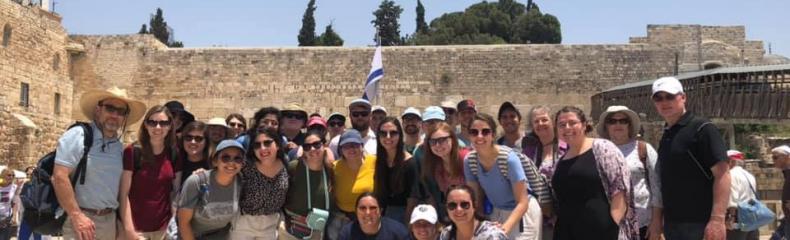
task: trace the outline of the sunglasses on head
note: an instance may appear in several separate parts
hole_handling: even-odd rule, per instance
[[[201,142],[205,139],[204,138],[203,136],[189,135],[183,135],[183,141],[190,142],[194,141],[195,142]]]
[[[329,123],[328,121],[328,126],[331,127],[340,127],[345,125],[345,123],[340,121],[330,121]]]
[[[315,141],[317,142],[309,143],[305,143],[302,145],[303,151],[310,151],[313,149],[317,150],[322,148],[323,147],[323,143],[320,141]]]
[[[674,101],[679,94],[674,94],[676,95],[670,94],[656,94],[652,96],[652,100],[655,102],[672,101]]]
[[[394,130],[390,131],[379,130],[378,135],[380,137],[385,137],[390,138],[394,137],[399,136],[399,132]]]
[[[625,125],[630,124],[630,120],[626,118],[614,119],[616,118],[611,118],[606,120],[606,124],[612,125],[617,124]]]
[[[450,136],[446,136],[444,137],[430,138],[428,141],[428,142],[431,146],[435,146],[446,143],[451,137]]]
[[[270,140],[256,141],[254,142],[252,146],[257,149],[258,148],[265,147],[269,148],[274,142],[274,140],[268,139]]]
[[[170,126],[172,122],[169,120],[160,120],[162,121],[147,119],[149,120],[145,120],[145,124],[150,127],[156,127],[157,125],[162,127],[166,127]]]
[[[488,136],[492,134],[492,129],[488,128],[482,129],[476,129],[470,128],[468,131],[471,136],[477,136],[480,134],[482,134],[482,136]]]
[[[228,124],[230,127],[235,128],[245,128],[246,126],[242,123],[234,122],[232,122]]]
[[[128,108],[121,106],[123,107],[119,107],[109,104],[101,104],[98,106],[101,106],[106,112],[119,115],[127,115],[129,112]]]
[[[452,211],[459,207],[464,210],[468,210],[471,206],[471,202],[467,201],[462,201],[457,203],[455,202],[448,202],[446,205],[446,209],[447,207],[448,211]]]
[[[223,163],[231,163],[231,162],[239,164],[243,164],[244,162],[244,158],[241,156],[234,156],[226,155],[222,155],[221,154],[220,159]]]
[[[354,117],[358,118],[361,117],[366,117],[370,115],[370,112],[366,111],[359,111],[355,112],[351,112],[351,116]]]

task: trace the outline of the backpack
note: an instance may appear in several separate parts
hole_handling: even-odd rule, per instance
[[[38,160],[36,169],[32,173],[30,184],[24,188],[20,196],[21,201],[24,208],[23,219],[30,227],[34,232],[45,235],[53,235],[61,232],[62,227],[67,217],[65,213],[59,215],[60,207],[51,180],[55,163],[56,151],[52,151]],[[85,184],[87,157],[93,142],[93,131],[89,123],[83,122],[78,122],[67,128],[82,127],[84,134],[84,151],[75,170],[70,178],[73,189],[79,179],[80,184]]]
[[[540,175],[538,170],[531,159],[525,155],[506,146],[499,145],[499,155],[507,155],[508,152],[513,152],[518,156],[527,179],[529,186],[528,192],[535,197],[537,197],[540,204],[549,204],[553,201],[546,179]],[[476,176],[478,175],[478,156],[475,151],[467,156],[468,162],[468,166],[472,174]],[[508,179],[508,165],[507,158],[497,157],[496,162],[502,176],[506,179]]]

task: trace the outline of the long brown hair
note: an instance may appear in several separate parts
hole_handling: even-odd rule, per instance
[[[449,159],[451,168],[448,172],[449,176],[455,178],[453,177],[463,176],[463,168],[462,163],[459,159],[459,150],[457,137],[453,128],[445,122],[439,122],[434,130],[425,135],[425,138],[422,145],[423,151],[425,153],[424,158],[421,164],[422,172],[421,174],[423,179],[430,179],[434,174],[436,167],[442,167],[442,158],[434,154],[431,150],[429,141],[434,133],[438,131],[443,131],[449,133],[451,143],[451,147]]]
[[[147,130],[145,121],[149,119],[153,114],[164,113],[171,124],[164,140],[164,149],[163,153],[170,154],[168,157],[172,157],[172,148],[176,143],[175,127],[173,125],[173,116],[166,106],[157,105],[150,108],[145,115],[143,119],[143,123],[140,126],[140,137],[133,147],[140,146],[141,153],[132,153],[135,154],[141,154],[141,164],[148,164],[154,162],[154,155],[152,146],[150,140],[150,135]],[[169,159],[172,161],[177,161],[174,159]]]

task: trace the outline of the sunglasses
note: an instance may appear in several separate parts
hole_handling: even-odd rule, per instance
[[[307,117],[301,114],[295,113],[284,113],[282,116],[285,118],[295,119],[300,120],[302,120],[306,118]]]
[[[172,122],[169,120],[160,120],[162,121],[147,119],[149,120],[145,120],[145,124],[150,127],[154,127],[159,126],[164,127],[168,127],[170,126]]]
[[[657,103],[659,102],[668,101],[674,101],[678,95],[666,94],[657,94],[652,96],[652,100]]]
[[[328,126],[331,127],[340,127],[345,125],[345,123],[340,121],[330,121],[329,123],[328,121]]]
[[[452,115],[456,113],[456,110],[451,108],[443,108],[443,112],[444,111],[446,115]]]
[[[471,127],[468,131],[471,136],[480,136],[478,135],[482,134],[482,136],[488,136],[492,134],[492,129],[488,128],[482,129],[471,129]]]
[[[323,147],[323,143],[319,141],[311,143],[304,143],[302,146],[302,147],[305,152],[310,151],[313,149],[318,150],[322,148]]]
[[[267,148],[271,147],[271,146],[274,142],[274,140],[273,140],[269,139],[271,140],[255,141],[252,145],[254,149],[261,148],[262,146]]]
[[[630,124],[630,120],[626,118],[617,119],[613,118],[611,118],[606,120],[606,124],[611,125],[619,124],[624,125]]]
[[[226,155],[222,155],[221,154],[220,159],[223,163],[231,163],[231,162],[239,164],[243,164],[244,162],[244,158],[241,156],[234,156]]]
[[[15,175],[13,174],[9,174],[5,175],[5,177],[15,177]]]
[[[198,143],[203,141],[205,138],[203,136],[189,135],[184,135],[183,137],[183,141],[190,142],[194,141],[194,142]]]
[[[471,202],[467,201],[462,201],[458,203],[454,202],[448,202],[446,205],[446,209],[447,207],[448,211],[452,211],[459,207],[463,209],[464,210],[468,210],[471,206]]]
[[[235,128],[245,128],[246,126],[242,123],[234,122],[232,122],[228,124],[230,127]]]
[[[101,106],[104,110],[105,111],[112,114],[121,115],[126,115],[130,112],[129,111],[126,107],[117,107],[110,104],[102,104],[98,105]]]
[[[428,143],[432,146],[442,145],[447,142],[452,137],[448,136],[444,136],[446,137],[430,138],[428,141]]]
[[[391,138],[399,136],[399,132],[397,131],[387,131],[381,130],[378,132],[378,136],[382,137]]]
[[[366,111],[356,111],[358,112],[353,112],[352,111],[351,116],[357,118],[362,117],[366,117],[370,115],[370,112]]]

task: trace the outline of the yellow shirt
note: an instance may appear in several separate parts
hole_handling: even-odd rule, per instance
[[[346,160],[342,159],[334,162],[334,174],[335,188],[334,192],[338,208],[345,212],[355,212],[356,199],[362,194],[366,192],[374,192],[374,177],[376,162],[376,155],[366,155],[363,163],[357,172],[348,167]]]

